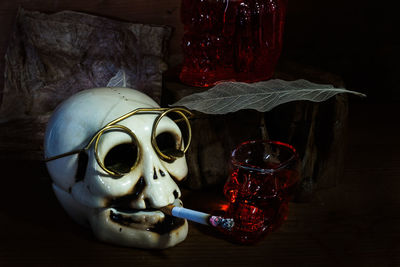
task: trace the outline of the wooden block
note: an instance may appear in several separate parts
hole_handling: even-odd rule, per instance
[[[191,189],[199,189],[214,185],[220,185],[224,183],[228,176],[228,170],[230,154],[237,144],[250,139],[261,139],[261,130],[259,127],[263,114],[252,110],[244,110],[226,115],[209,115],[195,112],[195,116],[191,121],[193,136],[192,143],[187,154],[187,160],[189,168],[189,175],[184,185]],[[173,76],[169,76],[164,83],[165,87],[163,91],[162,99],[163,107],[173,103],[185,96],[194,93],[198,93],[208,89],[188,86],[182,84]]]
[[[334,186],[343,171],[344,156],[346,145],[346,132],[348,109],[348,100],[346,95],[338,95],[322,103],[314,103],[306,101],[291,102],[277,107],[268,113],[260,113],[255,111],[245,110],[225,115],[216,116],[197,113],[192,123],[193,131],[193,143],[187,155],[190,173],[185,185],[192,189],[200,189],[212,185],[223,184],[228,176],[230,154],[237,145],[246,140],[256,140],[262,138],[261,130],[264,126],[262,118],[263,116],[270,139],[290,143],[296,148],[302,161],[302,175],[299,193],[297,199],[301,201],[307,201],[312,197],[315,190]],[[288,80],[292,80],[301,78],[320,83],[327,83],[343,87],[343,82],[338,76],[310,67],[304,66],[289,62],[285,62],[274,76]],[[164,106],[176,102],[184,96],[206,90],[205,88],[199,88],[182,85],[175,77],[170,76],[166,79],[162,99]]]
[[[323,103],[297,102],[289,103],[278,107],[270,112],[265,114],[268,132],[271,139],[286,142],[292,144],[297,150],[302,160],[302,178],[300,194],[298,198],[302,200],[309,200],[312,196],[314,191],[321,188],[328,188],[336,185],[337,181],[343,173],[344,161],[344,156],[346,145],[347,113],[348,113],[348,101],[346,96],[339,95]]]

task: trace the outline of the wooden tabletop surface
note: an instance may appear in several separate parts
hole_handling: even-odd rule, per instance
[[[160,251],[120,247],[98,242],[89,231],[75,224],[64,212],[53,195],[49,178],[42,163],[29,161],[1,161],[0,212],[0,266],[86,266],[90,265],[105,266],[273,266],[297,265],[308,266],[312,265],[335,266],[400,266],[400,152],[400,121],[398,117],[398,104],[372,104],[365,100],[356,100],[350,102],[350,125],[348,151],[344,176],[336,187],[318,191],[312,203],[291,203],[289,218],[281,228],[268,236],[260,243],[249,246],[233,244],[206,228],[191,223],[188,236],[184,242],[172,248]],[[184,202],[186,207],[207,210],[212,204],[221,200],[221,187],[206,191],[192,192],[185,192]]]

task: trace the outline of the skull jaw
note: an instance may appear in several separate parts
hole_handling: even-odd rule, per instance
[[[174,246],[185,240],[188,232],[188,224],[186,220],[184,220],[182,225],[168,232],[164,232],[161,234],[143,229],[126,226],[120,224],[111,220],[110,215],[110,210],[112,209],[106,208],[102,209],[90,208],[81,204],[74,199],[71,194],[63,190],[53,183],[53,189],[57,198],[71,218],[83,226],[91,228],[97,239],[105,242],[123,246],[143,248],[158,249],[162,249]]]
[[[94,234],[98,239],[105,242],[124,246],[141,248],[152,249],[165,249],[176,245],[185,240],[188,232],[188,224],[186,220],[182,220],[182,225],[168,232],[163,233],[159,233],[149,230],[137,228],[133,226],[125,225],[115,222],[110,219],[110,209],[102,209],[90,216],[89,221]]]

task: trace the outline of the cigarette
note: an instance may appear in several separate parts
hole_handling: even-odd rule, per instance
[[[226,230],[231,231],[234,226],[234,220],[231,218],[225,218],[220,216],[216,216],[201,212],[185,208],[172,205],[168,205],[159,209],[166,214],[172,216],[185,219],[205,225],[221,228]]]

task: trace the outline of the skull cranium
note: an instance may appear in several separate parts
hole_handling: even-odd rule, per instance
[[[176,183],[186,177],[188,169],[182,148],[184,144],[182,134],[177,124],[166,116],[160,116],[160,109],[157,103],[144,94],[132,89],[124,88],[98,88],[83,91],[73,96],[61,104],[52,115],[46,130],[44,149],[48,170],[53,181],[53,188],[58,199],[70,216],[79,223],[90,227],[97,238],[104,241],[122,245],[146,248],[164,248],[176,245],[186,238],[188,228],[186,220],[176,218],[165,215],[158,209],[170,204],[183,205],[179,199],[181,192]],[[162,152],[170,149],[177,151],[180,156],[168,157]],[[143,112],[130,116],[120,117],[134,110],[146,108]]]

